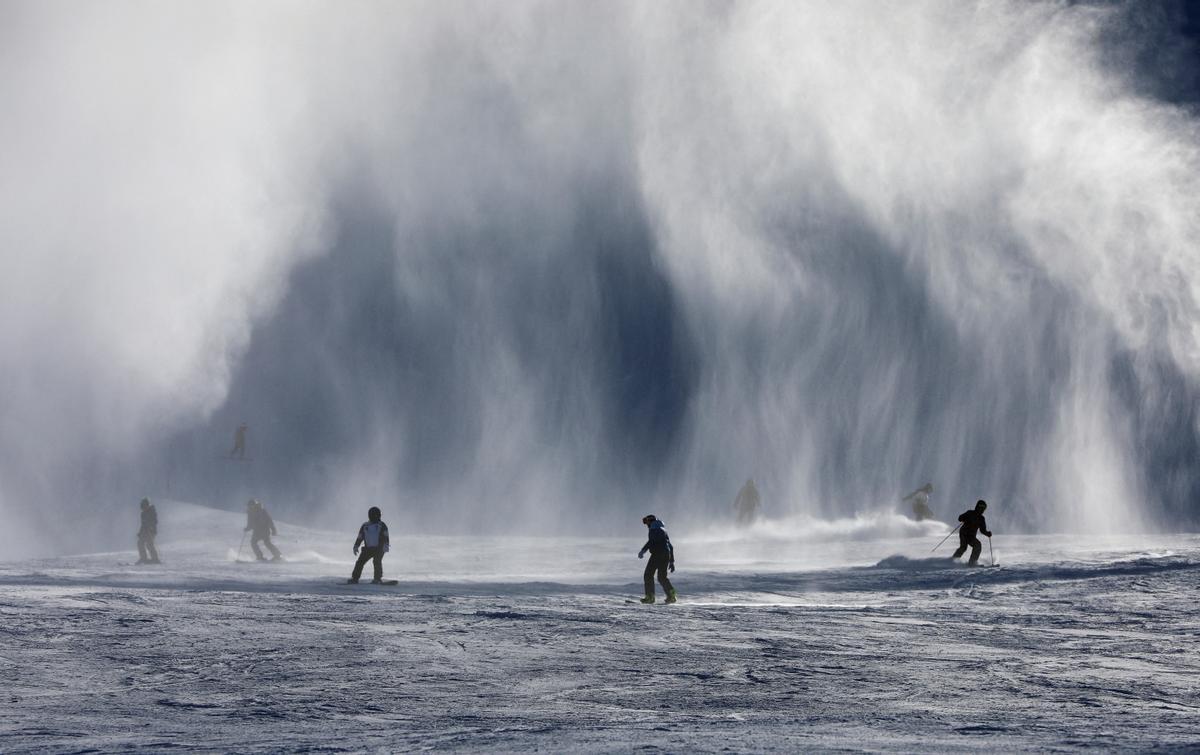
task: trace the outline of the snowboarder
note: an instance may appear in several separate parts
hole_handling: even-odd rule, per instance
[[[927,484],[906,496],[901,501],[906,502],[911,501],[913,513],[916,520],[921,521],[928,519],[932,519],[934,516],[928,505],[930,495],[933,491],[933,487],[931,483]]]
[[[272,554],[272,561],[278,561],[282,559],[281,553],[270,540],[271,535],[278,535],[272,517],[257,499],[251,499],[247,505],[247,524],[244,530],[252,532],[251,541],[252,549],[258,561],[267,561],[258,545],[260,540]]]
[[[743,527],[753,524],[758,516],[760,505],[760,496],[752,478],[747,480],[737,495],[733,507],[736,513],[736,522],[738,526]]]
[[[655,590],[653,581],[655,573],[666,594],[666,603],[676,603],[676,592],[667,576],[667,571],[674,572],[675,568],[673,548],[662,521],[652,514],[648,514],[641,520],[648,526],[648,540],[638,554],[639,559],[643,558],[646,552],[650,552],[651,556],[644,572],[644,588],[645,596],[640,602],[650,604],[655,603]]]
[[[382,562],[383,557],[390,549],[390,538],[387,526],[381,519],[381,509],[373,506],[368,511],[368,521],[361,526],[353,547],[353,552],[358,558],[348,583],[357,585],[366,562],[373,560],[373,584],[381,584],[383,575]]]
[[[981,532],[990,539],[992,532],[987,529],[984,513],[988,504],[983,500],[978,500],[974,509],[966,511],[957,518],[962,523],[959,531],[960,545],[951,558],[955,560],[961,557],[970,546],[972,552],[969,561],[970,566],[976,565],[981,551],[981,544],[977,537],[977,532]]]
[[[246,452],[246,434],[248,428],[244,421],[235,429],[235,441],[233,449],[229,453],[229,458],[237,458],[244,459]]]
[[[157,514],[155,508],[148,498],[143,498],[140,503],[140,515],[141,525],[137,535],[137,542],[139,554],[138,564],[156,564],[160,563],[154,542],[157,532]]]

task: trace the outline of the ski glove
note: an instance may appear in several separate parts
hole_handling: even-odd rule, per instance
[[[674,561],[671,561],[668,566],[668,568],[669,572],[673,573],[675,570],[675,565]]]
[[[360,546],[356,545],[353,548],[353,552],[356,557],[359,553],[359,547]]]
[[[645,550],[645,549],[638,551],[638,558],[640,559],[644,558]]]

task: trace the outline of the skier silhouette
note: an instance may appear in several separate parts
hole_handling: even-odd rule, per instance
[[[282,557],[280,552],[269,539],[273,535],[277,535],[277,530],[269,513],[258,500],[252,499],[247,503],[247,525],[244,531],[252,531],[251,542],[252,549],[258,561],[267,561],[258,545],[260,540],[274,556],[271,560],[279,561]]]
[[[154,542],[157,531],[157,514],[155,508],[148,498],[143,498],[140,503],[141,512],[140,517],[141,525],[137,535],[137,542],[139,554],[138,564],[156,564],[160,563]]]
[[[981,532],[990,539],[992,532],[987,529],[984,513],[988,504],[983,500],[978,500],[974,509],[966,511],[957,518],[962,524],[959,531],[960,545],[952,556],[952,560],[960,558],[970,546],[972,552],[969,561],[969,565],[973,566],[977,563],[981,550],[981,544],[977,537],[977,532]]]
[[[642,520],[648,527],[648,540],[638,554],[639,559],[643,558],[646,552],[650,551],[651,557],[644,571],[644,588],[645,596],[640,602],[649,604],[655,602],[654,576],[657,571],[658,580],[666,594],[666,603],[676,603],[676,592],[667,576],[667,571],[674,572],[675,568],[673,548],[662,521],[652,514],[648,514]]]
[[[371,507],[368,511],[368,521],[361,526],[353,547],[353,552],[358,557],[348,584],[358,584],[365,564],[369,561],[373,561],[373,584],[382,583],[382,558],[390,549],[390,537],[387,526],[381,519],[381,510],[377,507]]]
[[[246,450],[246,433],[248,428],[244,421],[235,429],[235,442],[233,448],[228,455],[232,458],[245,458]]]
[[[928,506],[929,497],[933,490],[933,485],[930,483],[927,484],[906,496],[901,500],[905,502],[912,501],[912,508],[914,516],[917,521],[931,519],[935,516]]]
[[[736,524],[743,527],[753,524],[758,517],[761,500],[753,479],[748,479],[737,495],[733,507],[736,513]]]

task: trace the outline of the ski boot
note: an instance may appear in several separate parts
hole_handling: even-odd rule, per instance
[[[677,594],[675,589],[671,589],[668,594],[664,602],[668,604],[673,604],[677,602]]]
[[[347,580],[346,584],[358,584],[360,580],[353,578],[351,578]]]
[[[651,594],[652,595],[647,595],[640,600],[641,603],[646,604],[651,604],[655,603],[655,596]]]

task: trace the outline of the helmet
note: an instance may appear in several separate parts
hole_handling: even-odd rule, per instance
[[[250,499],[247,504],[247,508],[258,508],[261,504],[255,499]]]
[[[368,513],[368,517],[370,521],[379,521],[381,517],[381,510],[377,507],[374,506],[369,508]]]
[[[143,498],[140,503],[141,508],[148,508],[151,504],[150,500],[147,498]]]
[[[652,514],[648,514],[642,518],[642,523],[648,525],[657,520],[656,516]]]
[[[981,499],[976,502],[976,509],[981,511],[987,508],[987,502]]]

